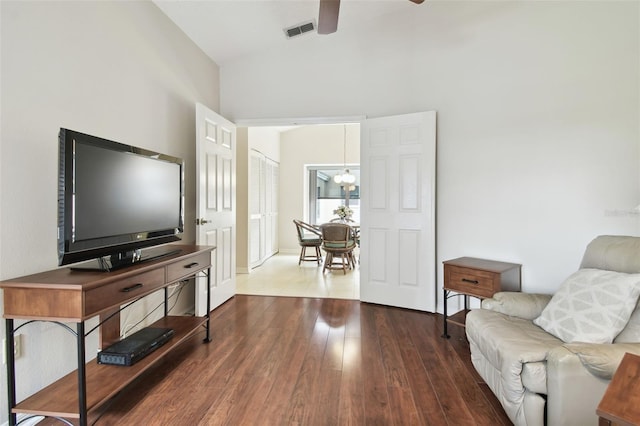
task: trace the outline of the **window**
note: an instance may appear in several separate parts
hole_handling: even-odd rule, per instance
[[[309,221],[314,224],[320,224],[328,222],[337,217],[333,212],[339,205],[348,205],[354,212],[352,219],[358,223],[360,220],[360,170],[359,166],[349,167],[350,173],[354,175],[356,179],[354,183],[349,185],[336,183],[333,177],[337,174],[343,174],[344,168],[337,166],[308,166],[309,180]]]

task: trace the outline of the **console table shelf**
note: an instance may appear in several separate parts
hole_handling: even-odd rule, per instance
[[[175,331],[174,336],[166,343],[138,362],[131,366],[119,366],[99,364],[95,359],[86,364],[87,406],[88,411],[100,406],[125,386],[132,382],[167,353],[197,332],[200,328],[206,324],[206,317],[170,316],[162,318],[150,326],[156,327],[171,328]],[[79,418],[77,385],[78,381],[76,370],[18,404],[13,410],[14,413],[22,413],[70,418]]]
[[[16,414],[39,415],[69,419],[83,426],[87,425],[88,412],[98,408],[156,363],[166,354],[201,330],[206,332],[204,342],[210,341],[209,314],[203,317],[168,315],[168,285],[191,278],[202,272],[207,274],[207,300],[210,296],[211,272],[211,253],[216,247],[185,245],[171,245],[176,254],[111,272],[79,271],[64,268],[0,282],[0,286],[4,291],[4,315],[6,323],[6,348],[13,348],[13,337],[18,327],[14,329],[14,319],[76,322],[76,354],[79,368],[18,403],[15,394],[15,360],[12,352],[7,351],[7,373],[9,408],[9,425],[16,425]],[[96,360],[85,362],[85,341],[84,320],[100,315],[100,339],[102,349],[120,338],[120,313],[122,306],[164,289],[165,316],[150,326],[174,329],[174,334],[170,340],[132,366],[99,365]]]

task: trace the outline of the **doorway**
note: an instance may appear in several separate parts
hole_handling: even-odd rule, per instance
[[[274,295],[280,294],[285,280],[298,282],[299,287],[307,289],[306,297],[330,297],[334,292],[333,285],[337,285],[337,274],[331,272],[321,275],[322,268],[310,262],[297,263],[300,250],[293,219],[316,224],[327,222],[334,218],[333,210],[346,202],[345,188],[336,184],[333,178],[347,167],[356,176],[356,182],[347,188],[349,204],[355,215],[359,215],[359,196],[360,184],[359,167],[360,123],[315,124],[291,126],[252,126],[238,129],[237,153],[238,233],[238,293],[257,294],[256,283],[274,264],[278,263],[278,275],[261,283],[260,294],[269,294],[268,286],[272,285]],[[272,162],[277,173],[271,182],[277,182],[277,188],[272,191],[278,198],[276,212],[271,215],[277,222],[276,237],[270,241],[277,241],[277,248],[258,263],[251,257],[253,234],[259,231],[257,214],[260,210],[250,200],[270,199],[256,194],[258,180],[253,175],[258,171],[256,156],[258,152]],[[359,276],[349,272],[346,277],[339,278],[345,290],[341,293],[350,294],[349,298],[359,298]],[[326,186],[318,191],[316,179],[309,176],[310,170],[328,180],[334,182],[335,187]],[[282,263],[288,260],[292,272],[297,272],[297,276],[282,271]],[[312,288],[319,288],[315,296],[307,291]],[[309,190],[312,184],[315,189],[311,194]],[[314,276],[319,269],[321,276]]]

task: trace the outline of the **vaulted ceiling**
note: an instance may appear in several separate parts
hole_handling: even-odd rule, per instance
[[[315,38],[331,38],[349,41],[355,38],[365,40],[382,31],[402,31],[403,23],[416,13],[416,8],[429,8],[429,2],[418,5],[408,0],[341,0],[337,33],[321,35],[314,31],[289,39],[283,29],[313,20],[317,25],[319,10],[319,0],[221,0],[195,1],[153,0],[156,5],[189,37],[210,57],[220,66],[256,53],[272,50],[282,51],[288,49],[293,44],[300,45],[311,42]]]

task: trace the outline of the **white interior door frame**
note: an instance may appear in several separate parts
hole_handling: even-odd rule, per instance
[[[325,124],[361,123],[366,120],[366,116],[332,116],[328,117],[293,117],[285,118],[263,119],[240,119],[235,122],[236,127],[262,127],[285,126],[299,126]]]

